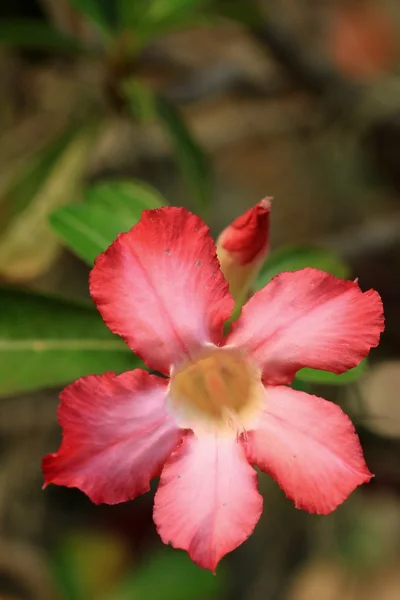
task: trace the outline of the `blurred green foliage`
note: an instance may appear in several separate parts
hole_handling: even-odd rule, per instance
[[[5,184],[3,184],[0,195],[0,201],[2,208],[2,220],[0,224],[0,233],[4,233],[12,218],[20,214],[33,200],[36,195],[40,194],[41,190],[67,148],[77,135],[82,132],[82,121],[78,124],[74,124],[69,127],[47,145],[39,150],[32,158],[28,158],[15,172],[9,174]]]
[[[71,53],[82,52],[86,49],[79,41],[56,30],[54,27],[47,23],[35,20],[8,19],[6,20],[0,20],[0,45],[24,49],[34,49],[51,50],[64,53]]]
[[[58,253],[58,243],[48,226],[48,215],[57,208],[66,204],[74,197],[78,197],[89,158],[89,152],[96,140],[97,127],[94,119],[89,119],[87,123],[74,123],[59,134],[49,145],[38,152],[35,156],[27,158],[22,166],[18,166],[17,172],[9,174],[0,190],[0,207],[2,218],[0,229],[0,274],[12,281],[22,281],[39,275],[51,266]]]
[[[367,360],[365,359],[356,367],[342,374],[337,375],[328,371],[324,371],[315,369],[307,368],[302,369],[296,374],[296,378],[309,383],[332,385],[344,385],[356,382],[359,378],[367,369]]]
[[[120,25],[118,5],[119,4],[118,0],[114,2],[109,2],[109,0],[70,0],[71,5],[75,7],[79,11],[100,27],[103,32],[113,34],[117,33]]]
[[[0,21],[0,45],[29,48],[38,48],[52,50],[84,51],[91,58],[102,62],[106,78],[110,83],[114,96],[121,98],[125,109],[134,120],[141,121],[144,116],[160,122],[171,142],[180,168],[195,201],[197,210],[201,213],[210,202],[211,194],[211,176],[212,166],[208,156],[191,134],[179,110],[162,97],[153,97],[152,91],[134,78],[135,64],[143,47],[163,32],[186,25],[191,19],[195,22],[196,9],[211,3],[201,0],[172,0],[166,3],[162,0],[137,0],[133,1],[121,0],[110,2],[106,0],[70,0],[72,6],[97,27],[101,36],[101,42],[99,46],[86,45],[63,34],[39,21]],[[108,110],[113,111],[115,107],[110,106]]]
[[[156,110],[159,118],[171,140],[174,148],[178,163],[184,176],[185,176],[192,191],[193,197],[197,200],[197,204],[200,212],[204,212],[204,207],[207,207],[211,199],[211,164],[209,158],[192,136],[185,123],[181,118],[178,112],[171,103],[158,96],[156,103]]]
[[[312,247],[305,245],[297,245],[285,247],[270,253],[259,275],[255,284],[255,289],[258,290],[264,287],[277,274],[284,271],[296,271],[308,267],[312,267],[329,273],[337,277],[347,279],[350,274],[348,266],[333,253],[325,249]]]
[[[165,547],[154,553],[146,556],[139,562],[132,561],[129,551],[121,538],[110,533],[83,530],[71,533],[62,540],[52,553],[51,566],[62,593],[64,600],[199,600],[218,598],[226,587],[226,571],[222,563],[219,567],[216,575],[198,568],[184,552]]]
[[[217,574],[213,576],[211,572],[200,569],[192,562],[186,553],[169,548],[165,548],[149,557],[146,563],[119,585],[111,593],[104,596],[103,600],[131,600],[142,599],[157,600],[161,598],[165,600],[202,600],[206,598],[219,598],[226,586],[225,571],[223,565],[219,565]]]

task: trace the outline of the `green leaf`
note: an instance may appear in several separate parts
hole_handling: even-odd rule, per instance
[[[180,114],[174,106],[162,97],[158,97],[156,103],[157,112],[160,120],[172,142],[176,157],[183,175],[187,182],[197,203],[199,212],[210,204],[212,189],[212,171],[210,158],[201,146],[197,143]]]
[[[197,205],[199,213],[210,204],[212,191],[212,173],[211,160],[205,151],[195,140],[178,110],[169,102],[160,96],[155,95],[139,81],[134,79],[128,79],[123,84],[122,89],[133,116],[143,121],[147,121],[158,118],[169,138],[182,174],[190,188]]]
[[[53,213],[50,217],[50,224],[71,250],[89,264],[93,264],[94,259],[112,243],[119,233],[127,231],[139,221],[142,210],[156,208],[166,204],[165,200],[153,187],[138,181],[117,181],[97,184],[85,191],[84,202],[79,205],[69,205]]]
[[[163,23],[168,22],[170,23],[180,19],[181,17],[194,9],[206,4],[209,0],[168,0],[168,3],[164,0],[150,0],[148,4],[148,9],[146,13],[146,19],[153,23]]]
[[[209,0],[118,0],[119,7],[120,21],[121,28],[132,29],[135,33],[135,37],[136,47],[142,47],[151,40],[172,30],[190,25],[211,24],[212,20],[208,14],[204,11],[198,10],[211,3]]]
[[[118,9],[119,21],[122,28],[131,28],[131,27],[136,29],[146,13],[149,5],[149,0],[116,0],[117,7]]]
[[[118,5],[116,0],[70,0],[70,3],[80,12],[86,16],[100,27],[104,32],[109,33],[115,31],[118,26],[119,17],[118,10]]]
[[[303,381],[297,378],[297,375],[290,385],[294,390],[302,391],[304,392],[311,393],[311,388],[310,383],[306,382],[308,381]]]
[[[57,208],[78,195],[97,130],[93,123],[87,123],[84,127],[77,125],[72,126],[48,147],[20,170],[3,187],[0,193],[0,202],[2,213],[2,234],[0,240],[0,274],[9,280],[20,281],[36,277],[50,267],[57,255],[60,244],[48,225],[48,215]]]
[[[12,219],[26,208],[45,183],[47,178],[54,168],[68,146],[73,140],[79,132],[79,126],[73,125],[59,135],[33,156],[28,158],[16,171],[10,173],[5,182],[0,189],[0,202],[1,212],[0,233],[4,232]]]
[[[154,121],[157,117],[155,96],[149,87],[145,85],[139,80],[134,78],[131,78],[124,81],[122,85],[122,90],[128,103],[128,105],[133,115],[142,123],[148,123]]]
[[[74,565],[71,565],[70,556],[66,553],[56,547],[48,557],[48,564],[54,581],[55,581],[60,592],[60,600],[87,600],[87,598],[74,569]]]
[[[254,2],[250,3],[242,0],[221,0],[213,5],[213,11],[215,15],[227,18],[238,22],[248,27],[256,27],[260,26],[265,18],[263,13]]]
[[[307,267],[313,267],[329,273],[337,277],[344,278],[348,278],[350,274],[349,269],[341,260],[328,250],[306,246],[289,246],[273,252],[271,252],[260,273],[254,286],[256,290],[263,288],[274,276],[281,272],[300,270]]]
[[[115,581],[120,579],[120,575],[125,573],[126,564],[129,559],[129,549],[127,540],[113,532],[80,528],[75,531],[69,531],[60,540],[49,556],[49,563],[55,577],[67,600],[78,600],[99,599],[105,590],[115,585]]]
[[[36,20],[8,19],[6,20],[0,20],[0,45],[5,45],[20,48],[47,50],[53,50],[64,52],[80,52],[85,49],[79,42],[58,31],[50,25],[42,21]]]
[[[48,387],[64,385],[82,376],[93,373],[100,374],[106,371],[122,372],[143,364],[119,338],[113,335],[104,324],[99,314],[91,304],[75,303],[59,298],[10,289],[0,289],[0,396],[4,396]]]
[[[299,381],[310,383],[332,385],[344,385],[356,382],[367,369],[367,360],[365,359],[356,367],[340,375],[337,375],[328,371],[318,370],[317,369],[305,368],[297,372],[296,377]]]
[[[220,597],[226,589],[226,578],[222,564],[218,569],[218,574],[214,575],[207,571],[201,569],[194,564],[186,554],[169,548],[165,549],[149,557],[140,569],[128,577],[126,581],[116,587],[111,594],[107,594],[100,600],[135,600],[147,598],[151,600],[161,598],[165,600],[201,600],[212,597]]]
[[[118,15],[119,21],[121,28],[130,28],[134,26],[138,16],[142,8],[144,0],[116,0],[118,11]]]

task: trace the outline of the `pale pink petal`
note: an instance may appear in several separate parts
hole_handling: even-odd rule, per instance
[[[288,497],[293,500],[297,508],[304,509],[312,513],[327,514],[341,504],[357,486],[369,481],[372,476],[365,463],[359,439],[350,420],[338,406],[321,398],[297,391],[284,386],[266,387],[265,407],[256,429],[248,434],[246,448],[247,455],[250,463],[256,465],[275,479]]]
[[[182,437],[173,420],[165,411],[165,400],[168,381],[141,370],[135,370],[117,376],[113,373],[83,377],[69,386],[62,392],[58,416],[63,432],[62,444],[57,452],[46,456],[42,464],[46,485],[50,483],[78,488],[87,494],[94,503],[114,504],[131,499],[148,490],[150,480],[159,474],[166,460]]]
[[[172,364],[194,351],[205,342],[220,343],[223,323],[231,314],[233,302],[228,290],[228,285],[220,270],[214,243],[209,234],[209,229],[200,218],[182,208],[165,207],[155,210],[143,211],[141,221],[126,233],[120,234],[116,241],[102,254],[97,258],[90,277],[90,292],[108,327],[114,332],[122,336],[132,349],[143,358],[150,367],[164,373],[168,373]]]
[[[215,571],[217,564],[224,555],[233,550],[248,538],[252,532],[262,512],[262,499],[257,490],[257,474],[248,464],[241,444],[234,439],[219,438],[214,436],[198,439],[190,432],[180,447],[174,452],[162,471],[160,485],[155,497],[154,518],[159,534],[164,542],[187,551],[194,562],[201,567]]]
[[[264,382],[271,384],[290,383],[299,369],[306,367],[331,371],[338,374],[358,365],[379,342],[380,334],[384,330],[383,308],[379,294],[372,289],[363,293],[356,282],[342,280],[316,269],[308,268],[295,272],[285,272],[275,276],[266,287],[255,294],[244,307],[241,317],[233,326],[233,330],[226,343],[243,347],[263,370]]]

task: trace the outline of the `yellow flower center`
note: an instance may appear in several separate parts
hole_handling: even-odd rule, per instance
[[[262,403],[263,389],[259,370],[238,350],[233,348],[206,347],[193,361],[188,361],[172,372],[171,377],[169,395],[170,407],[179,422],[180,426],[194,429],[215,426],[223,430],[245,431]]]

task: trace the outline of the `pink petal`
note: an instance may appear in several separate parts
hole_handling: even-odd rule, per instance
[[[234,439],[220,438],[212,436],[198,439],[190,432],[182,444],[166,463],[161,475],[160,485],[155,497],[154,518],[159,534],[164,542],[187,551],[194,562],[201,567],[215,571],[217,564],[224,555],[233,550],[248,538],[252,532],[262,512],[262,498],[257,490],[257,474],[247,462],[242,446]]]
[[[219,268],[215,246],[208,229],[201,219],[182,208],[166,207],[143,212],[141,221],[127,233],[120,234],[116,241],[102,254],[97,258],[90,279],[90,292],[108,327],[115,333],[121,335],[133,350],[143,358],[151,368],[167,374],[171,365],[206,342],[220,343],[223,323],[230,315],[233,308],[233,301],[228,290],[228,285]]]
[[[327,514],[341,504],[357,486],[369,481],[372,476],[365,463],[359,439],[350,420],[338,406],[321,398],[297,391],[284,386],[266,387],[266,397],[265,408],[257,428],[248,434],[246,449],[249,462],[256,465],[275,479],[288,497],[293,500],[297,508],[304,509],[312,513]]]
[[[180,441],[181,436],[171,417],[165,411],[165,400],[168,381],[141,370],[135,370],[117,376],[113,373],[83,377],[67,387],[61,394],[61,403],[58,414],[59,422],[63,429],[63,440],[58,452],[45,456],[42,466],[46,485],[51,483],[82,489],[94,503],[113,504],[129,500],[148,490],[151,479],[158,476],[166,460]]]
[[[240,318],[233,326],[233,330],[226,343],[245,348],[263,370],[264,380],[271,384],[290,383],[298,369],[308,367],[331,371],[338,374],[358,365],[379,342],[380,333],[384,330],[383,308],[379,294],[373,290],[363,293],[356,282],[342,280],[316,269],[308,268],[295,272],[285,272],[275,276],[266,287],[255,294],[246,304]]]

